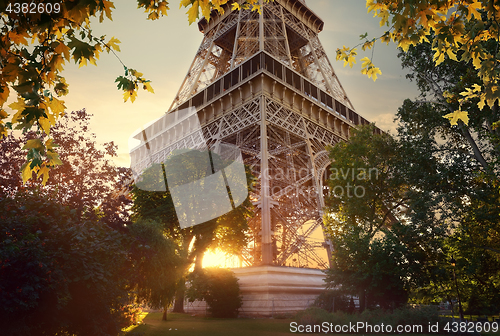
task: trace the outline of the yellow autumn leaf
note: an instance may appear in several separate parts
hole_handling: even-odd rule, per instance
[[[46,155],[49,160],[48,166],[62,165],[62,162],[59,157],[58,153],[52,151],[48,151]]]
[[[382,11],[377,15],[380,17],[381,17],[380,23],[380,27],[384,26],[388,21],[389,19],[389,12],[387,11]]]
[[[17,45],[23,44],[24,45],[28,45],[28,40],[27,42],[26,37],[28,37],[28,35],[27,33],[23,33],[19,34],[18,32],[14,31],[10,31],[8,34],[8,39]]]
[[[344,61],[344,68],[348,63],[351,68],[352,68],[354,63],[355,65],[356,63],[355,57],[352,54],[347,57],[347,60]]]
[[[379,2],[374,2],[374,0],[367,0],[366,5],[367,9],[368,8],[367,12],[369,13],[372,11],[384,11],[388,10],[388,8],[386,4],[378,3]],[[378,15],[375,12],[374,16]]]
[[[21,118],[26,105],[24,99],[22,99],[18,98],[18,100],[8,105],[10,108],[17,111],[13,116],[11,121],[13,124],[19,122],[19,121]]]
[[[39,123],[42,128],[47,135],[51,134],[50,133],[50,129],[51,125],[50,121],[46,118],[44,117],[40,117],[38,120]]]
[[[486,104],[486,98],[485,100],[486,94],[482,94],[480,98],[480,100],[477,105],[480,110],[482,110]]]
[[[475,68],[476,69],[480,69],[481,67],[481,59],[477,55],[472,57],[473,59],[473,64]]]
[[[133,76],[138,77],[142,77],[143,75],[143,73],[141,73],[133,69],[129,69],[129,73]]]
[[[30,162],[28,162],[24,164],[21,169],[21,173],[23,182],[24,185],[32,176],[32,171],[30,167]]]
[[[211,20],[210,19],[211,7],[209,1],[210,0],[199,0],[201,1],[199,5],[203,16],[204,16],[207,21]]]
[[[210,1],[212,2],[214,9],[216,9],[221,15],[224,14],[224,10],[221,6],[228,2],[228,0],[214,0]]]
[[[371,61],[368,57],[364,57],[364,58],[360,60],[364,63],[362,63],[362,67],[364,68],[368,67],[371,63]]]
[[[481,15],[478,11],[478,9],[482,9],[483,7],[481,2],[477,1],[475,1],[467,7],[468,11],[467,16],[467,20],[470,20],[473,15],[477,20],[481,20]]]
[[[11,109],[16,110],[18,110],[18,112],[22,112],[25,108],[25,103],[24,99],[17,98],[19,99],[17,101],[12,103],[8,105]]]
[[[167,10],[171,9],[168,6],[168,2],[164,1],[163,1],[158,4],[158,11],[163,15],[168,16],[167,11]]]
[[[191,0],[181,0],[179,8],[182,8],[183,6],[186,7],[190,5],[191,4]]]
[[[22,148],[23,150],[28,149],[36,149],[40,151],[43,151],[44,147],[40,139],[31,139],[26,142],[26,143]]]
[[[472,90],[471,88],[467,88],[464,90],[467,90],[459,93],[459,94],[464,97],[462,100],[467,100],[478,97],[481,90],[481,86],[477,85],[479,84],[475,84],[472,86]]]
[[[438,49],[434,55],[433,59],[436,65],[438,65],[442,63],[444,61],[445,57],[445,53],[443,53],[439,50]]]
[[[455,53],[450,49],[447,49],[446,52],[449,58],[453,60],[458,62],[458,60]]]
[[[351,68],[352,68],[354,63],[355,65],[356,63],[355,57],[357,54],[356,49],[352,49],[349,55],[347,55],[344,59],[344,68],[348,63]]]
[[[398,43],[398,47],[402,48],[404,52],[407,52],[412,44],[411,40],[408,38],[401,38]]]
[[[468,116],[468,112],[459,110],[457,110],[452,113],[446,115],[442,117],[450,120],[450,124],[453,125],[457,125],[459,119],[463,121],[465,125],[468,125],[469,120]]]
[[[137,94],[136,90],[126,90],[123,95],[124,99],[124,103],[125,102],[130,98],[132,103],[134,102],[137,96]]]
[[[192,5],[187,12],[188,16],[188,20],[189,24],[191,24],[197,20],[199,11],[199,0],[196,0]]]
[[[78,65],[79,63],[79,68],[80,68],[87,65],[87,59],[83,57],[81,57],[78,62],[79,62]]]
[[[11,121],[13,124],[19,122],[19,121],[22,116],[22,111],[18,111],[18,112],[14,114]]]
[[[45,185],[49,177],[49,174],[50,170],[45,164],[38,170],[37,174],[37,178],[38,178],[43,175],[42,181],[42,185],[46,186]]]
[[[370,41],[368,41],[363,44],[362,49],[364,51],[366,51],[366,49],[370,49],[372,48],[374,44],[374,40]]]
[[[8,114],[5,110],[1,109],[0,110],[0,119],[4,119],[8,117]]]
[[[89,59],[90,64],[94,64],[92,65],[97,66],[96,59],[92,56],[90,56]]]
[[[122,42],[120,41],[114,37],[113,37],[107,42],[108,48],[109,46],[108,51],[109,53],[110,49],[112,49],[119,52],[121,51],[119,46],[118,44]]]
[[[71,59],[70,58],[70,49],[65,43],[61,42],[60,41],[58,45],[54,50],[57,54],[61,55],[67,60]]]
[[[60,100],[56,98],[52,98],[46,102],[47,105],[55,116],[57,117],[63,113],[65,112],[66,106],[64,105],[64,101]]]
[[[379,74],[381,75],[382,73],[380,69],[376,67],[372,67],[368,69],[367,73],[368,77],[373,79],[374,83],[375,82],[377,78],[377,74]]]
[[[53,139],[48,139],[45,143],[45,148],[46,146],[47,150],[51,150],[55,147],[59,147],[59,145],[55,144],[53,141]]]
[[[420,18],[420,24],[426,29],[428,29],[428,23],[426,11],[425,10],[420,12],[419,12],[417,16],[418,17]]]
[[[337,49],[336,52],[336,59],[337,61],[344,58],[345,57],[345,53],[344,55],[343,52],[339,49]]]
[[[152,93],[154,93],[154,89],[151,86],[150,82],[145,82],[147,83],[144,83],[143,89],[148,91]]]
[[[56,54],[55,53],[50,62],[52,68],[56,70],[57,71],[61,72],[64,70],[63,66],[64,62],[65,64],[63,56]],[[55,73],[52,75],[55,76]],[[56,77],[52,77],[53,79]]]
[[[232,10],[241,10],[241,6],[236,2],[235,1],[232,5],[233,9],[232,7]]]

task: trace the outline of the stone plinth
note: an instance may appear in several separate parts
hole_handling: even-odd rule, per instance
[[[239,281],[240,288],[243,298],[243,305],[240,309],[240,316],[273,316],[293,313],[305,309],[311,305],[325,287],[324,279],[326,275],[320,270],[314,269],[274,266],[257,266],[253,267],[236,268],[232,269]]]

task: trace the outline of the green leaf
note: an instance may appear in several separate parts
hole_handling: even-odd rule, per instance
[[[123,76],[120,76],[116,78],[115,83],[118,83],[116,87],[120,90],[130,90],[134,88],[135,87],[134,82]]]

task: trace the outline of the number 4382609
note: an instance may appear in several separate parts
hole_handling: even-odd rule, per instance
[[[28,14],[43,14],[60,13],[61,9],[61,3],[35,3],[33,2],[29,3],[17,2],[15,3],[10,3],[7,5],[6,12],[10,13],[21,14],[19,13]]]
[[[498,322],[447,322],[444,328],[445,332],[450,332],[455,333],[459,332],[463,333],[468,332],[478,333],[485,332],[496,332],[499,330],[499,326]]]

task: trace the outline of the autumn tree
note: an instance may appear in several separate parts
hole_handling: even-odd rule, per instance
[[[499,246],[498,242],[499,134],[499,98],[500,60],[498,52],[500,32],[499,19],[499,4],[486,0],[444,1],[401,1],[367,0],[368,11],[379,17],[381,26],[388,25],[388,29],[383,35],[372,39],[366,34],[361,36],[364,41],[360,44],[363,50],[371,49],[377,41],[389,43],[393,42],[404,51],[403,66],[411,70],[410,77],[415,80],[422,94],[417,100],[407,100],[397,115],[402,125],[398,132],[401,139],[401,151],[411,159],[401,166],[401,172],[411,187],[410,198],[414,200],[411,220],[446,227],[451,231],[442,252],[460,254],[457,264],[460,269],[459,285],[465,294],[465,306],[471,310],[494,306],[495,299],[485,293],[498,293],[490,286],[495,286]],[[352,66],[358,53],[355,48],[345,47],[337,51],[337,58]],[[363,72],[369,75],[377,74],[378,69],[366,57]],[[434,282],[428,292],[436,297],[443,294],[443,285]],[[476,302],[483,302],[482,308]]]
[[[2,172],[0,182],[0,225],[2,234],[0,238],[0,300],[2,304],[2,325],[8,326],[7,333],[33,334],[38,332],[55,333],[66,332],[77,335],[115,335],[131,322],[129,314],[136,305],[145,303],[152,307],[164,308],[172,301],[178,279],[179,257],[174,242],[164,235],[163,224],[139,221],[132,224],[129,219],[130,200],[125,196],[128,190],[126,183],[130,177],[129,169],[115,167],[110,160],[116,153],[113,143],[104,144],[101,149],[95,142],[95,135],[88,132],[91,115],[83,110],[66,114],[59,119],[51,133],[53,138],[60,144],[59,151],[64,163],[53,169],[52,176],[45,185],[38,183],[36,174],[24,185],[18,173],[26,154],[19,144],[40,139],[30,132],[18,137],[10,135],[0,143],[0,165]]]
[[[69,86],[62,74],[65,64],[72,60],[80,66],[97,63],[100,53],[105,51],[115,54],[120,51],[119,45],[120,41],[115,37],[97,36],[93,34],[93,19],[97,19],[101,22],[112,19],[112,13],[115,7],[113,1],[89,0],[82,1],[70,0],[50,0],[38,3],[32,2],[9,1],[0,3],[0,19],[2,23],[0,30],[0,115],[0,139],[14,129],[35,130],[40,138],[42,133],[50,137],[50,131],[65,109],[63,97],[68,93]],[[48,179],[50,169],[60,163],[56,149],[45,142],[32,142],[25,144],[26,148],[33,152],[33,156],[28,157],[22,171],[24,183],[31,177],[30,171],[44,176],[42,182]],[[124,66],[124,74],[116,79],[118,89],[123,91],[125,100],[134,101],[140,88],[154,93],[150,82],[138,71]],[[201,14],[209,21],[211,10],[223,12],[229,8],[230,0],[182,0],[179,5],[186,7],[189,23],[193,23]],[[145,10],[148,20],[155,20],[167,14],[169,2],[165,0],[137,0],[138,8]],[[237,2],[231,3],[234,9],[248,8],[260,11],[258,0],[248,0],[241,3]],[[4,106],[11,92],[17,96],[17,100],[8,106],[15,112],[11,117],[7,112]]]
[[[455,98],[464,88],[476,85],[481,81],[473,64],[447,59],[437,67],[428,56],[432,54],[431,44],[422,44],[400,54],[404,67],[410,71],[409,77],[417,83],[421,94],[417,99],[405,101],[397,114],[400,125],[398,131],[402,155],[407,158],[405,164],[401,164],[399,170],[409,184],[414,186],[410,195],[418,209],[410,214],[412,221],[426,222],[430,225],[447,227],[447,236],[443,249],[449,259],[453,254],[457,262],[457,271],[465,308],[478,313],[498,309],[496,302],[498,271],[500,257],[499,222],[500,209],[498,196],[499,186],[497,176],[499,169],[500,135],[494,124],[500,117],[497,104],[492,108],[485,106],[481,111],[477,105],[478,98],[469,102],[462,102]],[[442,117],[461,105],[471,112],[468,125],[451,125]],[[426,290],[435,293],[439,292],[439,283]]]
[[[356,47],[361,46],[363,50],[371,49],[377,41],[388,43],[393,42],[406,52],[410,46],[414,46],[427,42],[432,42],[432,51],[431,56],[435,65],[439,65],[446,59],[468,63],[470,62],[477,76],[477,83],[470,83],[459,92],[455,92],[453,98],[461,103],[456,108],[443,116],[453,125],[467,125],[470,111],[466,108],[472,100],[482,112],[486,105],[493,110],[497,108],[500,95],[500,57],[497,51],[500,38],[500,4],[486,0],[435,0],[429,1],[419,0],[415,1],[367,0],[366,4],[369,13],[373,13],[374,17],[380,18],[380,27],[385,25],[389,28],[382,36],[368,39],[368,34],[361,35],[363,42],[354,48],[346,47],[337,50],[337,60],[345,60],[344,65],[355,63],[357,52]],[[375,76],[381,72],[372,62],[370,58],[365,56],[362,71],[369,76]],[[495,119],[493,127],[498,127],[499,120]]]
[[[134,268],[130,271],[135,275],[132,277],[133,289],[135,293],[135,301],[140,304],[145,304],[154,309],[163,309],[163,320],[167,320],[167,310],[174,298],[177,287],[177,282],[181,276],[182,268],[182,261],[178,252],[178,247],[173,240],[165,235],[162,223],[155,221],[140,219],[129,226],[129,233],[136,241],[132,255],[134,262]]]
[[[406,161],[400,154],[397,140],[387,134],[375,134],[373,125],[367,125],[354,130],[348,141],[337,144],[329,149],[332,162],[330,166],[328,183],[330,192],[326,200],[327,210],[324,221],[326,233],[333,246],[331,269],[327,273],[327,281],[332,288],[339,286],[344,293],[360,296],[361,309],[372,307],[377,304],[386,308],[394,308],[406,302],[411,291],[419,286],[426,285],[433,278],[439,265],[438,260],[443,258],[438,253],[444,232],[440,227],[409,221],[408,212],[412,210],[409,195],[411,187],[400,173],[398,166]]]
[[[333,283],[342,283],[343,287],[368,286],[377,272],[393,273],[393,279],[414,279],[407,283],[411,300],[422,303],[449,301],[457,296],[451,273],[450,259],[453,255],[457,261],[458,284],[466,312],[487,313],[497,310],[499,252],[499,231],[498,182],[497,178],[499,141],[498,132],[492,125],[499,117],[497,108],[485,106],[481,112],[475,101],[465,103],[454,98],[464,89],[480,81],[473,64],[446,59],[437,67],[432,59],[432,45],[423,43],[400,54],[404,68],[410,71],[408,77],[416,82],[421,94],[417,99],[405,101],[397,113],[398,137],[393,139],[388,135],[378,136],[361,130],[355,131],[348,143],[336,145],[332,151],[332,169],[345,173],[330,175],[330,209],[334,214],[328,218],[327,227],[332,236],[335,249],[331,277]],[[451,125],[444,117],[461,104],[471,112],[468,124]],[[380,226],[383,236],[377,239],[386,244],[384,249],[374,249],[375,235],[369,240],[373,227],[373,218],[380,220],[386,214],[388,209],[393,218]],[[335,186],[346,186],[347,182],[368,188],[365,197],[339,197],[339,188],[335,194]],[[363,179],[363,175],[346,174],[347,169],[379,167],[381,180],[374,182]],[[394,251],[372,264],[374,250],[381,255],[386,251]],[[390,265],[396,260],[404,260],[401,270]],[[377,289],[386,288],[391,283],[387,277]],[[386,269],[379,268],[385,261]],[[391,209],[391,204],[396,204],[397,208]],[[412,272],[401,274],[404,269]]]
[[[61,117],[51,131],[50,139],[45,135],[38,136],[32,131],[16,137],[10,135],[0,142],[0,197],[12,196],[23,190],[35,191],[73,209],[79,216],[104,222],[116,227],[121,227],[128,222],[128,209],[131,202],[125,195],[127,184],[131,178],[129,169],[115,166],[111,159],[116,156],[117,147],[111,142],[98,145],[95,140],[95,134],[89,132],[89,125],[92,115],[83,110],[67,113]],[[52,170],[52,179],[47,179],[42,170],[37,173],[30,171],[25,171],[29,176],[21,177],[19,173],[24,163],[26,156],[36,161],[41,159],[34,148],[20,147],[23,143],[32,145],[42,150],[42,144],[46,144],[47,151],[57,146],[60,158],[56,159],[61,163]],[[23,178],[30,181],[23,185]],[[38,182],[45,179],[45,186]]]

